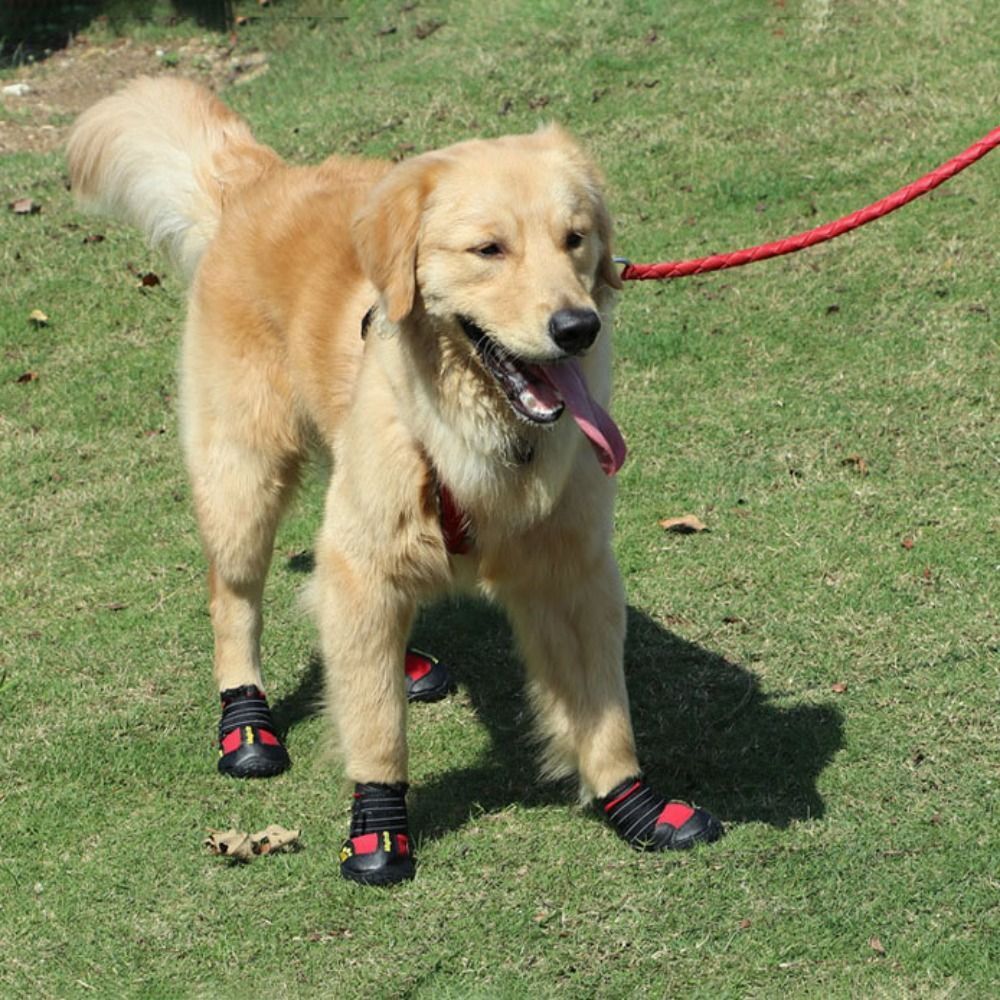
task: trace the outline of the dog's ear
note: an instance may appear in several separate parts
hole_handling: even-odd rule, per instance
[[[353,240],[363,272],[380,293],[387,318],[392,322],[399,322],[410,313],[415,303],[417,250],[422,216],[427,197],[433,189],[441,164],[433,156],[422,156],[396,166],[375,185],[353,222]]]

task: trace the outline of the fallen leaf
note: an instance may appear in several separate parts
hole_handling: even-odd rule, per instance
[[[289,830],[273,824],[256,833],[250,834],[232,829],[224,831],[211,830],[203,845],[212,853],[243,862],[249,861],[258,856],[272,853],[286,847],[290,848],[298,844],[299,830]]]
[[[41,327],[48,324],[49,318],[41,309],[33,309],[29,315],[28,319],[30,323],[37,327]]]
[[[24,384],[38,380],[38,374],[33,371],[22,373],[16,380],[16,384]]]
[[[869,471],[867,464],[863,457],[857,454],[853,454],[841,460],[841,465],[846,466],[853,466],[858,473],[863,476],[867,475]]]
[[[40,213],[42,208],[41,204],[30,198],[20,198],[9,203],[9,209],[16,214],[23,215],[32,215]]]
[[[907,536],[902,539],[900,543],[903,548],[907,550],[911,550],[914,546],[914,541],[911,537]]]
[[[687,514],[680,517],[662,519],[658,522],[661,528],[667,531],[684,534],[704,532],[708,530],[707,526],[696,516],[691,514]]]
[[[748,929],[751,925],[751,919],[745,918],[740,920],[738,925],[740,929],[744,930]]]
[[[885,947],[877,936],[873,936],[868,939],[868,945],[872,950],[881,955],[885,955],[886,951]]]
[[[106,239],[103,234],[91,234],[83,238],[82,242],[85,244],[94,244],[102,242]]]
[[[831,685],[831,690],[833,693],[840,694],[846,693],[848,686],[846,682],[837,682]]]
[[[299,835],[299,830],[288,830],[278,825],[271,824],[263,831],[251,836],[256,854],[265,854],[272,853],[285,847],[290,847],[298,843]]]
[[[238,860],[251,860],[254,855],[250,845],[250,835],[231,829],[226,831],[211,831],[209,836],[203,843],[211,853],[228,857]]]

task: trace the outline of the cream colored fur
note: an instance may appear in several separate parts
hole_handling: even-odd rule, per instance
[[[583,793],[601,795],[637,770],[623,673],[624,597],[610,545],[614,488],[568,413],[547,429],[517,417],[455,318],[470,315],[508,352],[542,364],[559,358],[547,326],[556,309],[598,309],[603,332],[581,363],[593,396],[606,405],[610,391],[612,298],[618,279],[610,258],[610,223],[596,172],[570,137],[554,126],[529,135],[465,142],[398,165],[333,157],[314,168],[292,168],[254,140],[246,125],[206,91],[180,80],[144,78],[87,111],[75,126],[68,146],[72,184],[82,200],[133,222],[172,253],[192,279],[182,358],[181,412],[185,450],[210,572],[216,680],[220,688],[261,682],[261,598],[277,525],[311,441],[320,440],[332,453],[333,467],[317,547],[313,599],[328,679],[330,709],[351,781],[407,780],[403,651],[418,606],[454,590],[472,590],[504,606],[516,631],[544,744],[542,767],[552,775],[579,774]],[[472,522],[475,544],[468,555],[449,555],[443,542],[434,488],[443,480]],[[496,240],[508,250],[500,261],[472,251]],[[362,316],[376,305],[367,340],[360,339]],[[584,234],[582,247],[567,248],[569,231]]]

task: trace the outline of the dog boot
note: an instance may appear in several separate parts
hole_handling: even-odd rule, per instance
[[[407,699],[411,702],[433,702],[444,698],[452,688],[452,680],[447,666],[428,653],[414,649],[408,649],[405,658],[405,668]]]
[[[276,728],[264,693],[252,684],[225,690],[221,693],[222,713],[219,725],[219,753],[218,768],[221,773],[240,778],[275,776],[291,766],[290,757],[276,734]]]
[[[647,851],[681,850],[717,840],[725,833],[722,824],[707,811],[678,801],[667,801],[653,792],[638,775],[623,782],[597,802],[606,818],[620,836],[634,849]]]
[[[362,884],[382,886],[414,878],[415,865],[410,846],[405,798],[407,784],[356,783],[349,836],[342,846],[339,857],[342,877]]]

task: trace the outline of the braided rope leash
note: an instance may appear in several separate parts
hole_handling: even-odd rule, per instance
[[[937,187],[984,156],[1000,144],[1000,125],[963,152],[912,183],[862,209],[804,232],[776,241],[728,253],[716,254],[694,259],[647,264],[638,264],[623,260],[622,280],[659,280],[676,278],[730,268],[791,253],[832,239],[893,212]]]

